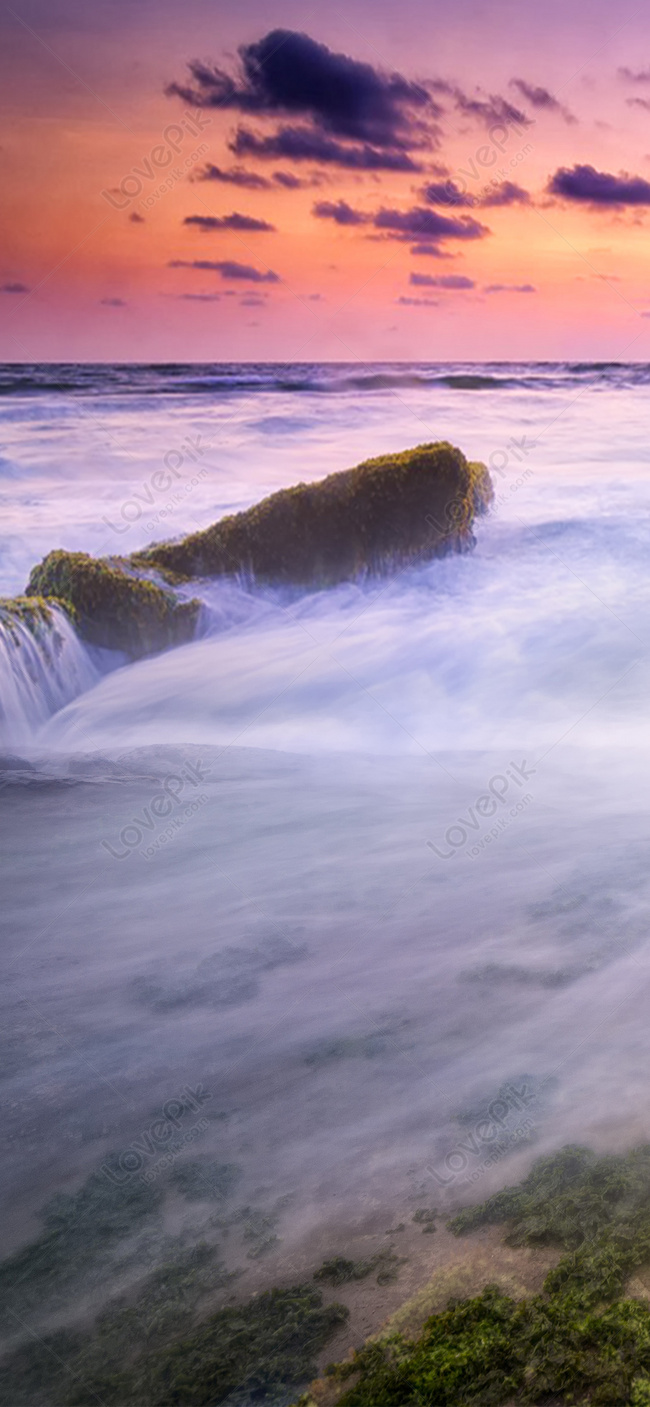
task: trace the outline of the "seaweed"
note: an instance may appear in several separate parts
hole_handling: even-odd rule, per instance
[[[337,1303],[323,1305],[321,1293],[310,1286],[298,1286],[287,1289],[273,1289],[253,1298],[243,1306],[227,1306],[209,1318],[190,1336],[151,1359],[137,1382],[138,1394],[134,1400],[160,1407],[176,1407],[180,1403],[193,1407],[211,1407],[222,1402],[236,1391],[246,1392],[253,1401],[271,1401],[280,1389],[300,1387],[316,1373],[315,1358],[333,1334],[348,1318],[348,1309]]]
[[[397,1257],[390,1248],[378,1252],[370,1258],[353,1261],[339,1255],[324,1261],[313,1277],[315,1281],[337,1287],[343,1284],[361,1280],[377,1271],[377,1283],[382,1285],[392,1283],[397,1277],[397,1269],[404,1259]]]
[[[20,1311],[60,1293],[63,1289],[98,1262],[103,1262],[116,1244],[146,1224],[158,1210],[161,1194],[135,1177],[120,1187],[100,1172],[93,1172],[76,1193],[55,1195],[42,1210],[45,1231],[40,1237],[0,1263],[0,1313]]]
[[[498,1407],[504,1403],[591,1403],[598,1407],[646,1407],[650,1400],[650,1305],[623,1296],[630,1273],[650,1258],[650,1146],[643,1146],[626,1155],[597,1156],[588,1149],[572,1145],[536,1162],[527,1178],[517,1186],[504,1189],[476,1207],[463,1210],[449,1224],[457,1236],[489,1223],[505,1223],[508,1243],[515,1245],[557,1244],[566,1252],[546,1277],[542,1293],[518,1302],[493,1285],[474,1298],[450,1301],[446,1310],[429,1318],[420,1337],[414,1340],[398,1335],[369,1343],[344,1364],[333,1365],[328,1371],[343,1386],[352,1375],[357,1381],[339,1397],[339,1407],[411,1407]]]
[[[496,1286],[488,1286],[479,1297],[450,1303],[447,1310],[430,1318],[421,1337],[415,1343],[399,1336],[367,1346],[333,1373],[341,1380],[359,1373],[358,1383],[339,1398],[340,1407],[413,1407],[496,1407],[507,1402],[589,1402],[604,1407],[617,1407],[630,1401],[633,1390],[641,1394],[650,1365],[650,1310],[637,1302],[622,1301],[597,1313],[589,1312],[571,1297],[547,1300],[542,1296],[518,1302],[502,1294]]]
[[[194,637],[201,607],[197,600],[181,602],[170,592],[149,581],[128,573],[124,563],[94,558],[85,553],[56,550],[49,553],[41,563],[32,570],[26,592],[27,597],[53,598],[68,608],[82,637],[90,644],[123,652],[135,659],[184,643]]]
[[[411,1220],[417,1224],[421,1224],[423,1232],[431,1234],[436,1231],[436,1227],[435,1223],[437,1215],[436,1210],[425,1208],[421,1208],[416,1210]]]
[[[126,1403],[149,1400],[133,1394],[151,1354],[163,1349],[171,1339],[191,1330],[198,1301],[209,1292],[227,1285],[235,1277],[218,1262],[214,1247],[201,1242],[148,1275],[135,1292],[115,1298],[96,1320],[91,1332],[63,1330],[29,1339],[0,1362],[0,1393],[3,1401],[51,1407],[86,1407],[91,1401]]]
[[[631,1234],[640,1234],[639,1217],[650,1225],[650,1145],[643,1146],[626,1155],[606,1155],[599,1157],[588,1149],[577,1145],[568,1145],[557,1153],[536,1161],[528,1177],[517,1186],[505,1188],[481,1204],[461,1211],[449,1224],[457,1235],[487,1223],[509,1222],[508,1241],[511,1245],[558,1244],[573,1251],[588,1238],[592,1238],[620,1223],[619,1232],[627,1222]]]
[[[171,1179],[187,1201],[223,1201],[229,1196],[241,1174],[241,1170],[236,1164],[219,1164],[207,1159],[187,1160],[172,1172]]]

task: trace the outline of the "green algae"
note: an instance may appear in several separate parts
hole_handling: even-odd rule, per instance
[[[155,568],[173,582],[206,576],[237,575],[262,582],[324,587],[368,573],[381,574],[453,550],[465,550],[473,545],[472,525],[476,514],[487,511],[494,494],[486,466],[468,462],[460,450],[445,441],[375,458],[313,484],[302,483],[275,493],[247,511],[226,517],[207,529],[189,535],[181,541],[158,544],[133,555],[132,563],[148,569]]]
[[[94,1268],[107,1262],[114,1247],[147,1226],[152,1225],[159,1208],[161,1193],[135,1178],[120,1187],[100,1172],[94,1172],[75,1194],[60,1194],[49,1201],[41,1211],[45,1229],[40,1237],[0,1263],[0,1320],[13,1330],[12,1313],[25,1313],[37,1306],[60,1298],[74,1282]]]
[[[643,1407],[650,1399],[650,1308],[647,1303],[623,1297],[631,1273],[650,1258],[650,1145],[623,1155],[598,1156],[583,1147],[571,1146],[538,1161],[520,1185],[502,1190],[478,1206],[461,1211],[449,1224],[457,1236],[491,1223],[503,1223],[509,1245],[560,1245],[565,1253],[545,1279],[543,1293],[518,1302],[491,1285],[475,1298],[450,1301],[447,1310],[429,1318],[420,1337],[412,1341],[399,1335],[365,1345],[348,1364],[334,1365],[329,1372],[343,1385],[352,1376],[357,1381],[339,1397],[339,1407],[498,1407],[505,1403],[593,1403],[600,1407]]]
[[[85,1407],[94,1402],[117,1407],[214,1407],[223,1402],[284,1402],[315,1375],[317,1353],[348,1318],[348,1309],[338,1304],[323,1305],[321,1293],[308,1285],[270,1290],[239,1305],[228,1305],[192,1327],[197,1294],[209,1288],[203,1273],[193,1274],[190,1266],[171,1266],[159,1270],[132,1304],[111,1308],[88,1336],[60,1331],[20,1347],[0,1364],[0,1391],[7,1402],[35,1407]]]
[[[645,1305],[626,1300],[593,1313],[570,1297],[562,1299],[540,1297],[516,1302],[491,1285],[475,1298],[450,1303],[447,1310],[430,1318],[421,1337],[414,1343],[396,1336],[389,1341],[368,1345],[337,1373],[342,1378],[357,1372],[360,1380],[339,1399],[339,1407],[408,1407],[497,1407],[506,1403],[593,1403],[608,1407],[630,1402],[634,1383],[650,1369],[650,1313]]]
[[[321,1293],[308,1285],[287,1289],[273,1289],[258,1296],[241,1306],[228,1306],[206,1320],[194,1333],[150,1361],[141,1377],[145,1395],[138,1400],[160,1407],[175,1407],[179,1404],[195,1407],[211,1407],[224,1401],[237,1391],[248,1394],[248,1400],[270,1402],[285,1389],[298,1387],[313,1377],[316,1370],[315,1358],[333,1334],[348,1318],[348,1309],[338,1304],[323,1305]]]
[[[426,1208],[418,1208],[412,1217],[412,1221],[417,1224],[421,1224],[423,1233],[433,1234],[436,1230],[436,1224],[437,1213],[435,1210]]]
[[[155,1269],[129,1294],[114,1298],[95,1321],[92,1332],[61,1330],[31,1339],[6,1356],[0,1366],[0,1393],[2,1401],[64,1407],[84,1407],[92,1401],[127,1403],[140,1399],[138,1380],[145,1376],[143,1366],[154,1353],[165,1348],[173,1338],[192,1330],[198,1304],[208,1294],[226,1286],[236,1277],[223,1269],[214,1247],[201,1242]]]
[[[377,1283],[382,1284],[392,1283],[396,1279],[399,1266],[405,1262],[389,1248],[378,1252],[371,1257],[354,1261],[338,1255],[324,1261],[313,1277],[315,1281],[337,1287],[343,1284],[362,1280],[377,1272]]]
[[[236,1164],[218,1164],[206,1158],[186,1161],[171,1173],[171,1181],[188,1201],[223,1201],[230,1195],[241,1175],[241,1170]]]
[[[186,642],[194,637],[200,609],[199,601],[179,602],[172,593],[125,570],[120,563],[93,558],[83,552],[52,551],[32,572],[27,587],[27,597],[55,597],[71,609],[80,634],[89,644],[123,651],[134,659]]]

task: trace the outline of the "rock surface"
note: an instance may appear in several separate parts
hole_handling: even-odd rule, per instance
[[[232,574],[261,582],[324,588],[363,574],[387,574],[411,562],[473,547],[472,525],[476,514],[486,511],[493,497],[492,483],[484,465],[469,463],[461,451],[444,441],[369,460],[352,469],[328,476],[321,481],[279,491],[248,510],[226,518],[177,542],[158,544],[137,554],[131,560],[142,568],[155,567],[173,581]]]

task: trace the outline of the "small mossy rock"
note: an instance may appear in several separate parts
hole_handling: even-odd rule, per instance
[[[130,575],[111,562],[93,558],[83,552],[52,551],[32,572],[27,587],[27,596],[53,596],[70,609],[80,634],[88,643],[110,649],[120,650],[135,659],[187,642],[194,636],[200,608],[199,601],[180,602],[169,592],[149,581]]]
[[[25,595],[12,598],[0,598],[0,625],[11,634],[15,627],[21,625],[38,639],[44,629],[48,630],[54,623],[53,608],[59,607],[64,610],[73,623],[76,623],[74,610],[68,602],[54,598],[47,599],[39,595]]]
[[[268,583],[325,587],[366,574],[387,574],[413,562],[473,547],[472,524],[477,513],[485,512],[493,499],[493,487],[484,465],[468,462],[460,450],[443,441],[376,458],[312,484],[301,484],[275,493],[247,511],[230,516],[175,543],[161,543],[134,555],[133,564],[160,570],[171,581],[229,574]]]

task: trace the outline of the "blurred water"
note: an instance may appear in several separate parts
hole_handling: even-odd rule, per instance
[[[444,436],[492,465],[498,500],[470,554],[319,594],[245,590],[233,583],[199,583],[209,613],[209,634],[177,651],[108,672],[31,733],[2,775],[5,1078],[9,1151],[4,1173],[10,1246],[35,1233],[37,1207],[59,1188],[75,1189],[107,1157],[127,1148],[186,1084],[210,1091],[199,1155],[240,1167],[239,1200],[275,1210],[279,1237],[268,1264],[281,1266],[320,1227],[325,1250],[341,1251],[344,1227],[381,1215],[381,1229],[415,1206],[472,1199],[516,1177],[534,1154],[568,1140],[619,1148],[650,1137],[648,1092],[648,700],[650,494],[647,368],[498,368],[304,369],[57,369],[63,389],[52,389],[53,368],[4,389],[6,590],[19,589],[34,561],[55,545],[116,552],[211,521],[283,484],[314,478],[385,450]],[[124,517],[121,505],[156,494],[153,477],[170,451],[198,440],[210,471],[183,496],[159,533]],[[184,1234],[204,1235],[211,1208],[185,1209]],[[166,1230],[178,1232],[180,1212],[170,1200]]]

